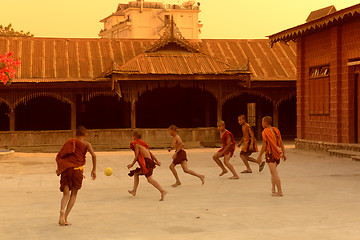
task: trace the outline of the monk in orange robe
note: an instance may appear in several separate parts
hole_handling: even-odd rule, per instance
[[[62,226],[71,225],[67,219],[70,212],[75,203],[77,195],[78,190],[82,187],[82,182],[84,177],[83,172],[83,167],[86,162],[86,154],[88,150],[92,156],[93,168],[91,174],[92,179],[95,180],[96,176],[96,155],[93,150],[91,144],[85,140],[87,136],[87,132],[85,127],[79,126],[76,131],[76,138],[69,139],[62,147],[56,158],[57,166],[56,175],[61,175],[60,184],[60,191],[64,193],[61,202],[61,207],[60,211],[59,224]]]
[[[224,121],[221,121],[217,123],[217,127],[220,133],[220,136],[222,140],[222,147],[213,157],[214,161],[218,164],[222,171],[218,176],[222,176],[228,172],[228,171],[225,166],[232,172],[233,176],[228,179],[239,179],[239,177],[230,161],[230,160],[234,153],[235,149],[235,140],[233,135],[230,131],[226,130]],[[224,157],[224,161],[225,167],[223,164],[219,158]]]
[[[238,118],[238,122],[241,127],[242,127],[243,137],[237,146],[240,147],[242,143],[243,145],[241,149],[240,156],[244,163],[247,169],[241,172],[242,173],[252,173],[252,169],[250,168],[249,161],[252,162],[257,163],[259,166],[259,171],[260,173],[263,169],[265,165],[265,161],[260,161],[260,162],[250,156],[253,152],[257,152],[258,150],[257,143],[255,137],[254,132],[251,126],[246,121],[246,116],[241,114]]]
[[[265,151],[265,158],[270,170],[271,175],[272,189],[272,195],[279,197],[283,196],[280,179],[277,168],[280,162],[281,157],[286,161],[285,148],[281,136],[280,131],[276,127],[272,127],[272,118],[269,116],[265,116],[262,120],[262,125],[264,129],[262,133],[263,140],[264,142],[262,148],[258,157],[258,161],[261,161],[262,156]],[[281,148],[281,151],[278,149]]]
[[[130,171],[129,176],[134,176],[134,184],[133,189],[128,191],[131,195],[136,196],[137,189],[139,184],[139,175],[145,175],[147,181],[160,191],[161,195],[160,201],[163,201],[165,196],[168,193],[160,185],[152,176],[153,170],[156,166],[156,165],[160,166],[161,162],[157,160],[155,156],[149,151],[149,147],[141,138],[141,134],[135,131],[133,133],[133,142],[130,143],[130,148],[134,151],[135,157],[132,163],[128,165],[128,169],[132,168],[137,161],[140,167],[134,170]]]

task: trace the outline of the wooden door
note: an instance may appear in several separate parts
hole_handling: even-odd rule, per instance
[[[356,95],[355,102],[355,107],[356,105],[355,114],[355,123],[356,127],[355,130],[356,136],[356,140],[355,138],[356,143],[360,143],[360,79],[359,74],[356,74],[355,77],[355,97]]]

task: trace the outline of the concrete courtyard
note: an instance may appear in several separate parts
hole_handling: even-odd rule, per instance
[[[271,196],[269,171],[267,166],[262,173],[257,173],[257,165],[253,165],[253,174],[240,175],[240,180],[227,180],[229,176],[219,177],[220,169],[216,166],[211,157],[217,149],[188,149],[189,168],[206,175],[206,182],[203,187],[197,178],[185,174],[177,167],[183,185],[177,188],[170,187],[174,179],[168,167],[172,155],[165,150],[154,150],[163,165],[155,170],[154,178],[169,191],[164,202],[159,202],[159,193],[142,176],[137,197],[130,196],[127,191],[132,187],[133,179],[127,176],[128,171],[126,166],[133,158],[133,153],[129,151],[113,152],[98,152],[98,178],[93,182],[90,177],[91,159],[89,155],[85,171],[85,178],[69,220],[74,225],[67,227],[61,227],[57,224],[61,194],[58,189],[60,180],[56,175],[55,153],[16,153],[13,160],[0,160],[0,239],[123,239],[154,239],[161,240],[192,239],[196,240],[261,239],[348,239],[360,239],[360,163],[348,159],[332,157],[322,154],[295,149],[293,145],[287,145],[288,161],[280,163],[279,170],[285,196],[277,199]],[[238,151],[232,161],[238,173],[244,169]],[[115,173],[109,177],[103,174],[105,167],[112,167]]]

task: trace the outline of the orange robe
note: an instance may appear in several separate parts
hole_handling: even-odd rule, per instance
[[[246,153],[251,152],[249,153],[256,152],[258,151],[257,143],[255,139],[254,138],[254,142],[253,144],[254,150],[252,151],[249,150],[251,141],[251,138],[250,131],[253,131],[252,127],[249,124],[248,127],[247,125],[248,129],[248,130],[247,134],[244,134],[243,139],[244,140],[242,149],[241,150],[241,151]]]
[[[68,169],[71,168],[76,168],[85,165],[86,161],[86,155],[87,149],[86,145],[79,140],[75,138],[72,138],[67,141],[62,147],[56,158],[57,165],[58,167],[56,173],[58,176]]]
[[[142,174],[148,177],[152,175],[152,170],[156,167],[154,162],[153,159],[148,159],[143,156],[141,152],[140,151],[137,161],[140,166],[140,169],[138,169],[138,168],[130,172],[129,176],[132,176],[135,172],[139,172],[141,169]],[[130,148],[134,151],[135,154],[135,144],[138,144],[146,148],[147,149],[149,149],[149,146],[143,140],[139,139],[139,140],[131,142],[130,144]]]
[[[228,144],[227,142],[228,140],[229,135],[231,139],[231,146],[228,151],[223,154],[226,155],[231,154],[231,156],[232,156],[235,150],[235,140],[233,135],[230,131],[226,130],[222,137],[222,145],[223,145],[221,149],[217,152],[220,152],[224,150]]]
[[[279,160],[281,157],[281,152],[279,148],[281,143],[281,135],[279,129],[275,128],[277,127],[272,127],[273,131],[269,128],[265,128],[262,133],[262,136],[264,141],[267,145],[266,154],[271,154],[275,159]]]

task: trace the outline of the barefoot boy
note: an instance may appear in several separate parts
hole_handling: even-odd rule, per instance
[[[258,151],[257,147],[257,143],[254,134],[252,127],[246,122],[246,118],[245,115],[240,115],[238,118],[238,122],[241,127],[242,127],[243,137],[239,143],[238,146],[239,148],[243,143],[243,147],[241,149],[240,156],[244,163],[247,169],[241,172],[242,173],[252,173],[252,169],[250,168],[249,161],[252,162],[257,163],[259,166],[259,171],[260,173],[263,169],[265,165],[265,161],[260,161],[260,162],[249,156],[254,152]]]
[[[262,125],[264,129],[262,133],[263,140],[264,142],[257,160],[261,161],[262,156],[265,151],[265,158],[270,170],[271,175],[272,189],[272,195],[279,197],[284,196],[281,188],[281,184],[277,169],[277,166],[280,162],[280,158],[283,158],[286,162],[285,149],[282,140],[280,132],[276,127],[272,127],[272,118],[269,116],[265,116],[262,120]],[[281,148],[282,152],[278,149]]]
[[[223,146],[213,157],[214,161],[219,165],[222,170],[222,172],[218,175],[221,176],[228,172],[220,160],[221,157],[224,157],[224,163],[228,169],[232,172],[233,176],[228,179],[239,179],[239,177],[236,172],[234,168],[230,163],[230,159],[233,155],[235,150],[235,142],[233,134],[229,131],[225,129],[225,121],[221,121],[217,123],[217,127],[220,133],[220,138],[221,136]]]
[[[173,161],[169,167],[173,174],[176,180],[175,184],[171,185],[174,187],[181,185],[181,183],[176,170],[175,167],[177,164],[181,164],[182,168],[184,172],[197,177],[201,180],[202,184],[204,184],[204,182],[205,176],[197,173],[192,170],[188,169],[187,162],[187,157],[186,153],[183,149],[184,145],[180,137],[177,133],[177,128],[174,124],[169,127],[169,134],[173,137],[173,141],[172,146],[168,151],[170,152],[171,150],[175,149],[175,152],[173,156]]]
[[[148,146],[141,138],[141,134],[135,131],[133,133],[133,142],[131,142],[130,147],[135,153],[135,157],[132,163],[128,165],[128,169],[132,168],[137,161],[140,167],[134,170],[130,171],[129,176],[134,176],[134,183],[133,190],[128,191],[131,195],[135,196],[139,183],[139,175],[145,175],[147,181],[160,191],[161,195],[160,201],[163,201],[166,194],[167,193],[160,185],[152,176],[154,168],[156,164],[160,166],[161,164],[156,158],[149,150]]]
[[[91,176],[94,181],[96,177],[96,156],[94,152],[90,143],[85,140],[87,136],[87,131],[85,127],[81,126],[76,129],[76,138],[69,139],[63,146],[60,151],[57,155],[56,159],[57,163],[57,168],[56,172],[58,176],[61,175],[60,184],[60,191],[64,193],[61,202],[61,207],[60,211],[59,224],[62,226],[71,225],[68,221],[68,216],[76,200],[78,190],[81,188],[83,179],[83,167],[86,162],[86,152],[89,151],[92,156],[93,167],[91,172]]]

